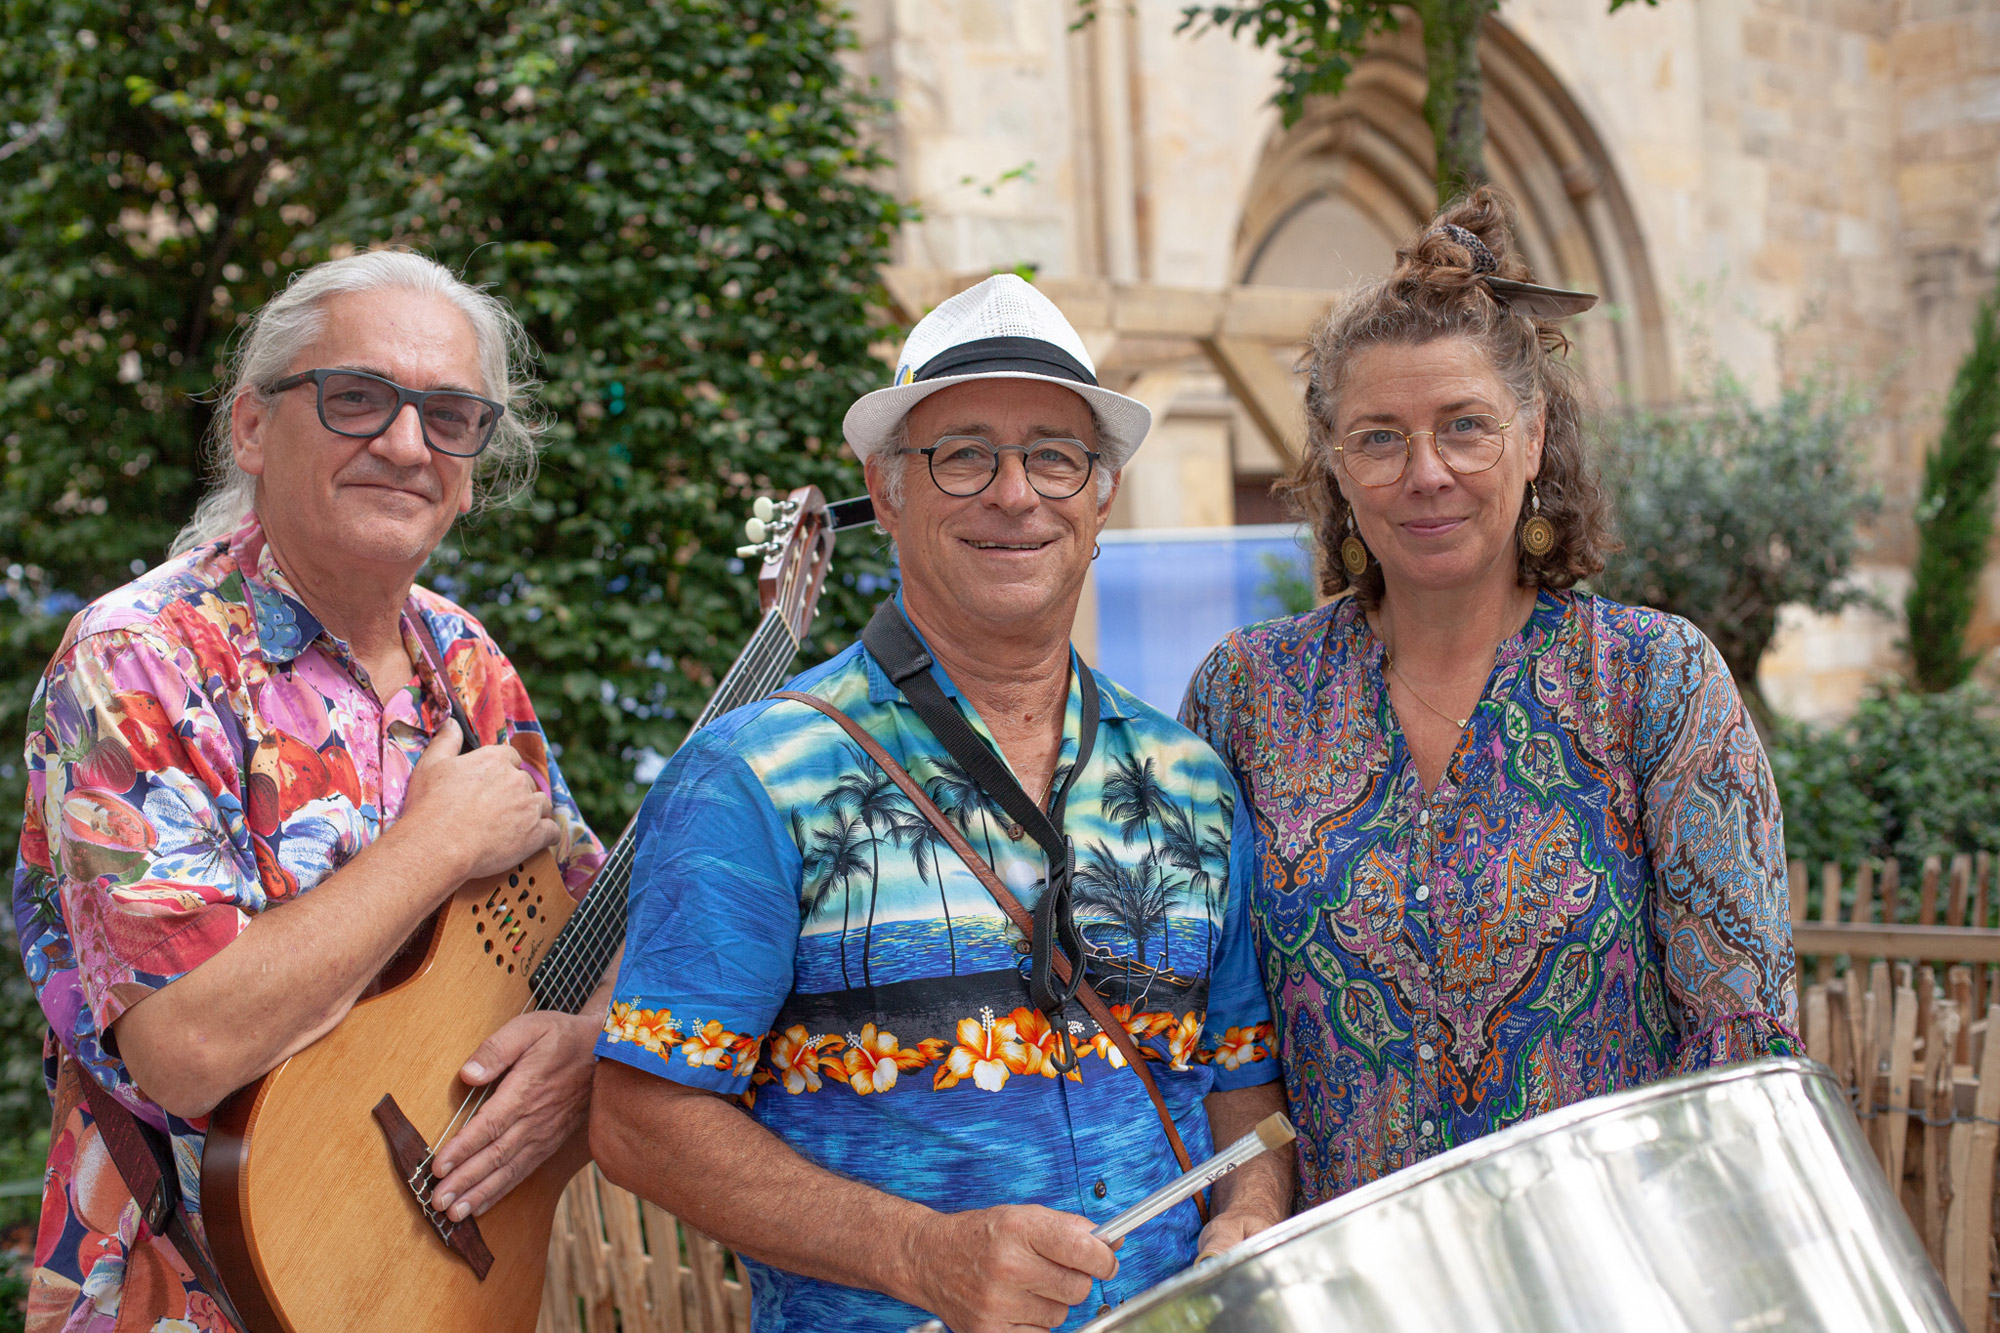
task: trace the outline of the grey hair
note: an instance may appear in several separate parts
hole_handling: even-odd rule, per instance
[[[254,314],[229,362],[216,401],[206,445],[210,487],[169,548],[172,555],[227,538],[254,507],[256,478],[236,465],[232,443],[232,416],[236,402],[248,393],[269,402],[268,386],[278,380],[324,328],[324,302],[335,296],[392,288],[444,297],[466,317],[475,335],[484,392],[507,408],[486,450],[478,458],[475,471],[475,510],[508,504],[531,486],[545,420],[531,393],[536,386],[529,370],[534,349],[519,319],[502,299],[463,280],[434,260],[405,250],[374,250],[320,263],[295,275],[287,287]]]
[[[899,453],[910,446],[909,418],[905,415],[887,436],[880,447],[869,454],[864,461],[877,461],[881,466],[886,496],[892,506],[900,510],[905,500],[905,477],[909,461]],[[1100,466],[1094,469],[1098,503],[1104,503],[1120,470]],[[1104,424],[1095,407],[1090,406],[1094,447],[1105,434]]]

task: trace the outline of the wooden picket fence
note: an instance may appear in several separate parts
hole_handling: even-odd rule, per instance
[[[605,1180],[593,1163],[572,1179],[557,1210],[537,1333],[749,1333],[749,1290],[741,1279],[742,1267],[730,1251],[662,1210]]]
[[[1969,1330],[2000,1331],[1995,1205],[1996,1156],[2000,1156],[2000,1039],[2000,999],[1992,970],[2000,961],[2000,929],[1986,928],[1988,919],[2000,920],[2000,890],[1994,857],[1983,852],[1923,862],[1915,895],[1904,892],[1897,863],[1863,864],[1850,876],[1831,863],[1821,867],[1816,883],[1800,861],[1790,865],[1791,914],[1801,980],[1801,1033],[1809,1056],[1829,1066],[1846,1087],[1868,1140]]]
[[[2000,1042],[1985,1039],[2000,1028],[2000,930],[1986,925],[2000,920],[2000,862],[1983,852],[1924,862],[1913,902],[1906,905],[1897,863],[1863,864],[1851,874],[1829,863],[1814,877],[1801,861],[1790,864],[1791,919],[1800,966],[1802,1036],[1809,1056],[1829,1066],[1847,1087],[1871,1146],[1973,1333],[2000,1333],[2000,1245],[1995,1245],[1996,1159],[2000,1159]],[[558,1210],[537,1333],[749,1333],[749,1298],[740,1263],[731,1252],[664,1211],[605,1181],[593,1165],[573,1179]]]

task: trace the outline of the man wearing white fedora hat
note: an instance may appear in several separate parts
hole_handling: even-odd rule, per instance
[[[891,386],[860,398],[844,422],[883,527],[895,538],[903,584],[855,644],[772,699],[729,713],[692,738],[658,779],[642,811],[626,953],[599,1052],[591,1142],[606,1174],[732,1246],[748,1261],[754,1329],[903,1330],[933,1312],[957,1332],[1074,1326],[1286,1216],[1294,1174],[1289,1156],[1270,1153],[1214,1186],[1209,1217],[1191,1200],[1137,1229],[1116,1252],[1091,1231],[1283,1106],[1267,1001],[1253,962],[1243,897],[1251,838],[1228,771],[1205,743],[1077,660],[1068,642],[1078,598],[1120,474],[1151,424],[1145,406],[1098,386],[1089,353],[1053,304],[1020,278],[1002,274],[950,299],[917,324]]]

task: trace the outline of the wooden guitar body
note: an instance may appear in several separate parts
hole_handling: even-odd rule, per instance
[[[531,1007],[578,1013],[624,938],[626,892],[636,848],[628,825],[581,906],[573,906],[552,856],[542,852],[508,873],[462,886],[435,918],[421,961],[404,977],[392,966],[383,992],[359,1002],[334,1030],[223,1103],[212,1116],[202,1161],[202,1216],[217,1268],[250,1333],[329,1333],[411,1329],[434,1333],[531,1333],[538,1319],[554,1212],[571,1177],[589,1160],[583,1131],[475,1222],[492,1262],[484,1278],[444,1240],[394,1159],[376,1108],[387,1095],[408,1123],[400,1127],[414,1160],[471,1119],[459,1113],[471,1092],[455,1075],[482,1041]],[[782,680],[808,626],[830,563],[836,529],[873,522],[866,495],[829,506],[816,488],[804,486],[779,503],[759,500],[756,544],[738,554],[763,556],[758,585],[765,618],[691,729],[734,707],[762,698]]]
[[[544,851],[508,873],[462,886],[435,920],[428,946],[413,975],[357,1005],[333,1031],[224,1103],[213,1115],[202,1162],[202,1215],[217,1267],[251,1333],[344,1333],[364,1329],[454,1329],[530,1333],[536,1323],[554,1212],[565,1185],[589,1158],[582,1131],[476,1222],[494,1261],[484,1281],[442,1241],[394,1164],[372,1108],[388,1093],[431,1147],[438,1146],[469,1091],[455,1073],[484,1039],[532,1005],[528,976],[572,914],[573,905],[553,858]]]

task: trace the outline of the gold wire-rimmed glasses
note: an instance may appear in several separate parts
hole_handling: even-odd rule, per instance
[[[1498,463],[1504,449],[1504,432],[1511,424],[1488,414],[1460,414],[1430,431],[1403,432],[1390,427],[1371,427],[1348,433],[1335,448],[1356,483],[1370,488],[1394,484],[1403,477],[1414,449],[1414,438],[1429,434],[1444,465],[1459,476],[1488,471]]]

